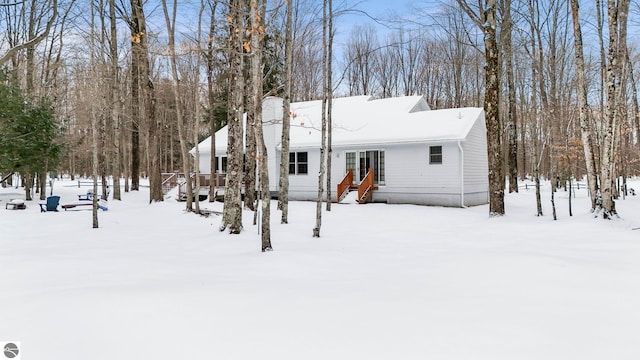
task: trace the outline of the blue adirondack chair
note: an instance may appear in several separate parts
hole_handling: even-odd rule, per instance
[[[57,208],[59,204],[60,196],[50,196],[46,198],[46,203],[42,203],[38,204],[40,205],[41,212],[54,211],[58,212]]]

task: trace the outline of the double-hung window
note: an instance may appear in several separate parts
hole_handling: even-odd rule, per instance
[[[441,164],[443,163],[443,159],[442,146],[430,146],[429,149],[429,164]]]
[[[215,171],[219,173],[223,173],[223,174],[227,172],[227,156],[216,156],[215,167]]]
[[[294,175],[300,175],[308,173],[308,152],[289,152],[289,174]]]

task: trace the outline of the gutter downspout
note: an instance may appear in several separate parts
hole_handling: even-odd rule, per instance
[[[460,196],[461,202],[460,206],[463,208],[467,208],[467,206],[465,206],[464,199],[464,151],[462,146],[461,145],[461,141],[457,142],[460,152]]]

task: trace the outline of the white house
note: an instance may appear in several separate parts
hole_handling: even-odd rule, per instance
[[[485,121],[483,108],[467,108],[431,110],[421,95],[383,99],[375,99],[369,96],[334,98],[332,116],[332,196],[336,201],[342,194],[338,194],[338,186],[350,171],[353,175],[353,187],[346,179],[345,192],[353,189],[364,180],[374,183],[369,189],[362,189],[359,196],[375,202],[452,206],[457,207],[484,204],[488,203],[488,167]],[[291,103],[289,195],[290,200],[317,200],[321,131],[321,101]],[[268,153],[270,188],[273,193],[278,191],[279,166],[281,157],[282,99],[272,97],[265,99],[263,106],[264,135]],[[216,132],[216,166],[222,174],[226,171],[227,127]],[[199,144],[201,174],[210,173],[211,139],[207,138]],[[365,180],[368,168],[374,171]]]

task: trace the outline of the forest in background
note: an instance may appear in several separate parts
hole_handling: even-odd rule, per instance
[[[57,0],[1,0],[0,5],[0,63],[6,73],[2,86],[20,91],[21,114],[44,103],[52,111],[58,136],[37,150],[51,161],[38,161],[29,167],[15,159],[15,138],[29,137],[31,130],[11,125],[9,113],[0,114],[2,173],[19,172],[27,179],[46,178],[46,172],[123,177],[125,191],[138,189],[140,175],[151,179],[152,200],[161,200],[158,187],[161,172],[192,171],[192,159],[187,152],[192,146],[229,122],[240,109],[251,109],[265,95],[290,96],[290,101],[316,100],[331,97],[366,94],[382,97],[422,94],[432,109],[495,105],[487,114],[492,172],[504,190],[517,191],[517,180],[526,177],[556,179],[561,183],[589,175],[610,178],[612,197],[625,190],[624,179],[639,173],[640,114],[635,74],[639,58],[632,29],[638,25],[626,18],[640,10],[636,2],[557,0],[486,0],[473,4],[458,0],[423,7],[416,2],[410,20],[397,16],[377,19],[369,25],[341,28],[341,20],[358,12],[357,2],[323,0],[227,1]],[[287,9],[291,9],[291,70],[285,69]],[[576,53],[576,25],[580,23],[585,53]],[[288,78],[291,82],[289,95],[285,91]],[[492,195],[501,186],[492,183]],[[327,68],[333,73],[327,85]],[[593,153],[584,151],[587,141]]]

